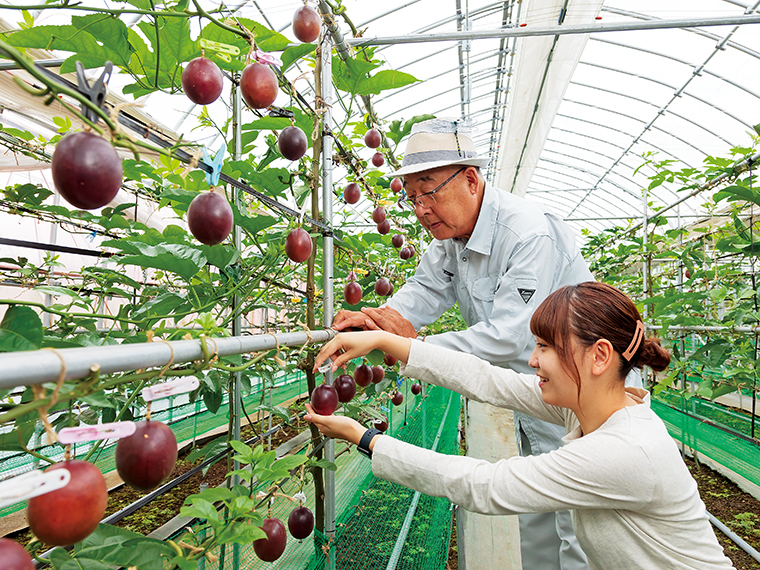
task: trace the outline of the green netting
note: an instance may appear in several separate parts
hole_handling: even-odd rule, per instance
[[[398,542],[398,558],[393,568],[442,570],[446,564],[451,531],[451,506],[448,500],[421,495],[404,540],[399,541],[400,532],[408,515],[414,492],[401,486],[375,478],[371,473],[371,462],[356,452],[340,454],[336,459],[336,535],[333,543],[327,546],[325,537],[316,532],[306,540],[298,541],[289,536],[284,554],[274,563],[264,563],[257,558],[251,545],[228,547],[215,553],[220,558],[214,563],[204,561],[200,568],[207,570],[249,570],[263,568],[298,570],[318,570],[326,567],[326,550],[335,556],[336,568],[355,570],[385,570]],[[437,450],[449,454],[458,454],[459,395],[440,388],[429,388],[426,399],[409,394],[407,381],[404,388],[406,404],[389,410],[390,430],[395,437],[414,444],[431,448],[440,432]],[[285,521],[294,506],[281,498],[272,506],[271,515]],[[291,481],[283,487],[283,492],[292,495],[298,490],[298,481]],[[306,505],[313,509],[314,498],[310,495]],[[343,449],[343,444],[337,444],[336,453]]]
[[[760,445],[746,439],[733,435],[690,414],[685,413],[667,404],[654,400],[651,404],[653,409],[666,425],[671,436],[697,452],[706,456],[745,478],[755,484],[760,485],[760,472],[757,467],[760,463]],[[705,402],[696,400],[694,407],[701,406]],[[702,406],[702,410],[712,411],[708,406]]]
[[[209,412],[201,400],[189,404],[185,396],[156,401],[152,403],[151,419],[169,424],[178,442],[192,440],[222,426],[228,425],[229,419],[226,397],[216,414]],[[47,464],[25,453],[11,453],[0,456],[0,472],[3,478],[14,476],[38,468],[45,468]],[[273,393],[273,404],[278,405],[308,390],[304,373],[298,372],[277,379]],[[96,452],[94,462],[104,474],[115,470],[115,452],[116,442],[112,441]],[[58,444],[35,449],[40,453],[57,461],[63,460],[63,450]],[[243,397],[243,404],[249,411],[258,406],[261,399],[261,390],[260,385],[258,389]],[[84,457],[91,447],[92,442],[71,446],[77,457]],[[13,513],[25,507],[25,501],[0,509],[0,517]]]

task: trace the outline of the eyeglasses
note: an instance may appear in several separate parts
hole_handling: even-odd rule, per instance
[[[399,204],[406,209],[413,211],[415,211],[418,206],[424,208],[430,208],[437,203],[436,202],[434,195],[442,189],[458,175],[467,169],[467,165],[457,170],[457,171],[432,191],[420,195],[415,198],[408,198],[399,200]]]

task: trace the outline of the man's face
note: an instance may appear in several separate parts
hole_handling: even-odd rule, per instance
[[[478,195],[479,178],[474,167],[467,167],[431,196],[435,200],[424,199],[425,204],[416,204],[415,213],[421,225],[429,231],[435,239],[442,240],[454,238],[469,238],[475,226],[479,212],[480,205]],[[437,188],[462,167],[448,166],[407,175],[403,178],[408,199],[414,199]]]

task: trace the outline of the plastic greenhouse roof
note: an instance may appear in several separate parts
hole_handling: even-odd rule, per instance
[[[653,171],[644,164],[643,153],[655,152],[656,160],[673,160],[672,168],[699,167],[707,155],[727,156],[730,148],[750,145],[760,92],[760,24],[733,25],[501,38],[380,45],[375,53],[391,68],[413,74],[420,82],[372,97],[374,111],[385,122],[424,114],[454,117],[469,116],[477,126],[476,143],[479,152],[492,157],[486,175],[498,187],[538,200],[568,220],[579,233],[586,228],[593,233],[642,215],[642,191]],[[557,26],[622,24],[757,14],[760,3],[735,0],[532,0],[497,2],[466,0],[392,0],[386,4],[364,0],[343,0],[346,13],[367,38],[520,28],[527,31]],[[206,144],[211,150],[221,146],[216,133],[195,128],[198,110],[182,96],[157,93],[143,99],[141,111],[166,128]],[[264,23],[292,38],[290,19],[302,0],[255,0],[238,6],[236,14]],[[669,224],[674,227],[705,214],[699,195],[670,212]],[[652,191],[649,198],[654,208],[671,204],[681,197],[677,184],[663,184]],[[208,107],[213,117],[222,119],[231,112],[226,102]],[[63,23],[61,11],[48,11],[36,23]],[[304,75],[295,86],[309,98],[310,80]],[[14,25],[21,15],[5,10],[0,15]],[[335,18],[347,40],[352,32],[341,18]],[[288,71],[291,81],[308,70],[303,66]],[[116,75],[109,86],[115,90],[126,82]],[[121,16],[129,25],[137,22],[134,14]],[[339,121],[345,111],[336,105],[334,112]],[[352,105],[353,112],[363,112],[359,102]],[[288,105],[282,94],[275,104]],[[364,158],[369,158],[369,149],[359,149]],[[333,180],[342,185],[340,171]]]

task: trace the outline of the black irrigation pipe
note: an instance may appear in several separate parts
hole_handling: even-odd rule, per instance
[[[64,246],[58,245],[5,238],[0,237],[0,245],[4,245],[41,250],[46,251],[51,251],[97,257],[110,257],[116,255],[112,252],[88,250],[80,248]]]
[[[221,172],[220,180],[233,186],[253,196],[270,207],[293,217],[304,220],[323,230],[324,235],[332,235],[333,229],[323,222],[315,220],[305,215],[301,216],[301,213],[252,188],[246,184]],[[172,148],[175,144],[160,136],[146,123],[122,111],[119,111],[118,118],[119,123],[136,132],[142,133],[144,138],[164,149]],[[56,73],[35,63],[39,70],[55,81],[86,96],[75,84]],[[194,161],[194,157],[182,149],[175,149],[171,153],[186,164]],[[212,174],[214,168],[198,160],[196,167]]]

